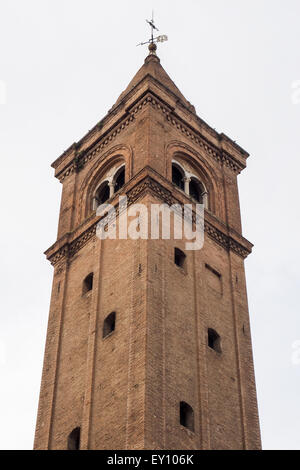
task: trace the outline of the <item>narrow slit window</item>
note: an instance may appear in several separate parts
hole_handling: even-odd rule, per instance
[[[77,427],[69,434],[68,439],[67,446],[68,450],[80,450],[80,427]]]
[[[213,329],[209,328],[208,331],[208,347],[214,350],[218,353],[220,353],[222,352],[221,347],[221,339],[218,333]]]
[[[93,289],[93,273],[90,273],[84,280],[83,282],[82,295],[86,295],[85,294]]]
[[[185,264],[186,257],[185,253],[178,248],[175,248],[174,253],[174,263],[178,266],[182,268],[186,265]]]
[[[103,326],[103,338],[105,338],[112,333],[115,329],[116,318],[116,314],[117,313],[113,312],[109,314],[104,321]]]
[[[185,402],[180,402],[180,424],[190,430],[190,431],[194,432],[194,413],[193,409],[190,405]]]

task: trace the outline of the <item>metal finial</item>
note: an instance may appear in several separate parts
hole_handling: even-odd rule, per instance
[[[149,44],[149,46],[148,46],[150,54],[155,55],[156,55],[157,46],[156,43],[161,42],[167,41],[168,37],[165,35],[160,35],[156,37],[154,37],[154,30],[159,31],[157,27],[156,27],[154,23],[153,10],[152,12],[152,19],[150,20],[146,20],[146,22],[150,25],[151,29],[151,37],[152,38],[147,41],[138,44],[137,46],[142,45]]]

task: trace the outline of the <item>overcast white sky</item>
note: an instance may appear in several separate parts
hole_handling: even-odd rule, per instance
[[[161,63],[182,92],[196,106],[197,114],[219,131],[223,131],[251,153],[247,169],[239,178],[244,236],[256,245],[246,264],[247,279],[263,446],[267,449],[300,449],[300,361],[293,344],[300,339],[299,292],[299,241],[300,57],[300,0],[146,0],[25,0],[0,0],[0,140],[1,174],[0,194],[2,221],[1,239],[0,394],[0,449],[32,449],[53,270],[42,253],[55,241],[61,188],[49,165],[70,145],[78,140],[103,117],[143,62],[147,49],[135,45],[149,36],[145,18],[150,17],[153,6],[160,32],[168,35],[170,40],[159,47]]]

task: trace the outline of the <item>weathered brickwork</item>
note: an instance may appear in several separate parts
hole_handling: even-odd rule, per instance
[[[54,275],[34,449],[67,449],[68,435],[77,427],[81,428],[80,449],[260,449],[260,438],[244,265],[244,258],[251,252],[252,246],[242,235],[237,180],[237,176],[245,167],[248,154],[223,134],[219,134],[201,120],[168,76],[155,55],[149,55],[143,66],[106,116],[79,142],[73,145],[54,162],[55,174],[63,185],[57,242],[45,252],[54,267]],[[191,204],[191,198],[172,183],[172,159],[176,161],[203,183],[208,193],[208,206],[205,212],[205,239],[203,249],[196,251],[187,251],[184,269],[174,263],[174,247],[185,251],[185,240],[99,240],[96,234],[97,218],[93,200],[96,189],[112,168],[125,164],[125,184],[119,192],[128,196],[128,204],[143,203],[149,208],[151,204]],[[194,410],[194,431],[180,424],[179,410],[180,402],[187,402]],[[221,354],[208,346],[208,329],[213,329],[221,336]],[[103,322],[112,311],[116,314],[115,330],[103,339]],[[93,272],[93,285],[91,290],[83,294],[83,280]],[[108,201],[118,209],[118,194],[115,194]]]

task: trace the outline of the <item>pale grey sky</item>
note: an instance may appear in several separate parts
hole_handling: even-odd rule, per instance
[[[292,361],[294,341],[300,340],[299,289],[299,214],[300,84],[300,0],[152,0],[103,1],[97,0],[0,0],[0,138],[1,178],[0,193],[2,224],[1,238],[0,397],[0,449],[32,449],[53,270],[42,253],[55,241],[61,188],[49,166],[60,154],[104,116],[143,62],[148,49],[135,46],[150,36],[144,19],[150,17],[153,6],[160,32],[169,35],[169,41],[158,48],[161,63],[187,99],[195,105],[198,115],[219,131],[223,131],[250,152],[248,167],[239,178],[244,236],[256,245],[246,264],[246,270],[263,445],[265,449],[300,449],[300,365]]]

